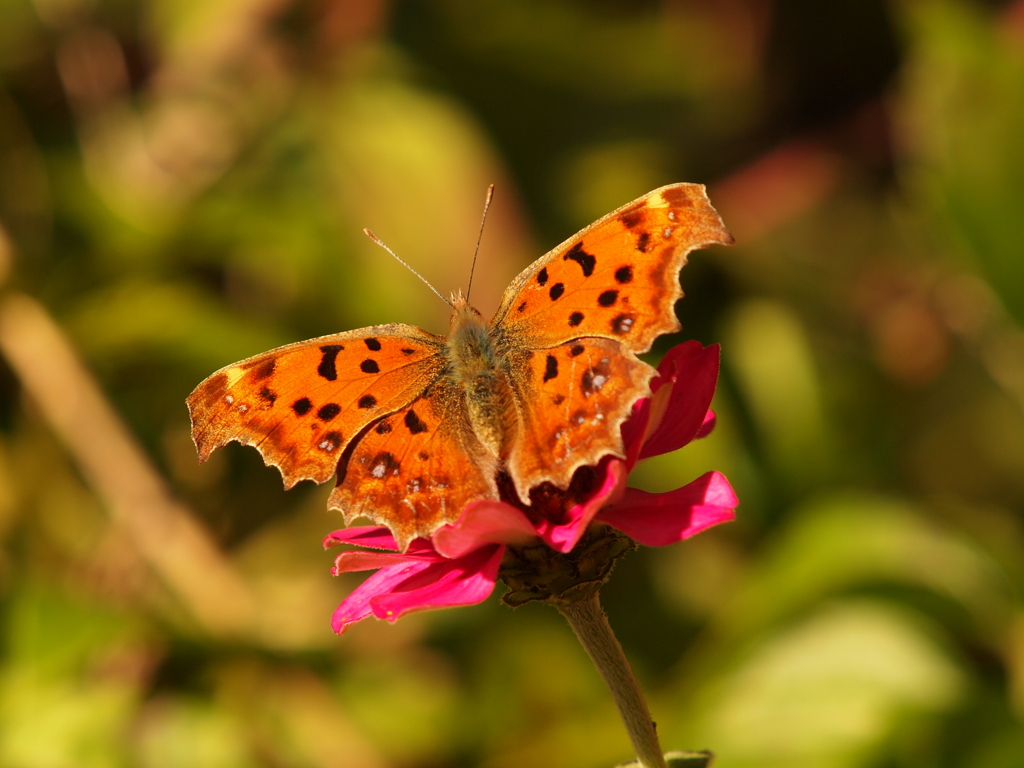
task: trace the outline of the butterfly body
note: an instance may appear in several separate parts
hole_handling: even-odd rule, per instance
[[[679,330],[673,306],[682,295],[677,275],[691,249],[732,241],[700,185],[678,184],[658,189],[602,218],[528,267],[511,284],[490,323],[460,296],[455,296],[449,332],[446,338],[406,325],[376,326],[289,345],[223,368],[201,383],[187,399],[200,459],[232,440],[258,447],[266,462],[279,468],[288,487],[305,478],[320,482],[338,476],[328,505],[343,511],[348,522],[361,515],[390,528],[402,547],[456,519],[469,501],[498,498],[497,473],[507,473],[521,501],[528,504],[530,489],[546,482],[565,488],[577,468],[597,463],[604,454],[624,456],[620,428],[638,399],[647,395],[654,369],[638,359],[658,335]]]
[[[495,342],[492,326],[459,294],[453,297],[453,310],[446,349],[451,365],[449,376],[461,393],[472,430],[485,448],[497,459],[505,458],[507,445],[514,434],[515,418],[508,380],[507,361]]]

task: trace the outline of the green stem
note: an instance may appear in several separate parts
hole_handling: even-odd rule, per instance
[[[609,624],[595,591],[593,595],[576,602],[557,606],[560,612],[564,615],[611,691],[642,768],[667,768],[658,739],[655,726],[640,688],[626,657]]]

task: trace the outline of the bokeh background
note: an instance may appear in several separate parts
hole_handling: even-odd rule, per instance
[[[968,0],[591,0],[2,0],[0,13],[0,765],[15,768],[437,768],[447,766],[600,768],[631,757],[628,743],[601,682],[557,612],[536,604],[512,612],[497,603],[358,626],[341,639],[329,632],[329,614],[360,577],[332,579],[320,539],[341,522],[324,508],[329,488],[304,485],[288,493],[255,451],[234,445],[197,465],[183,399],[213,369],[280,344],[379,322],[410,322],[443,333],[448,309],[360,232],[369,226],[445,293],[465,285],[486,184],[497,183],[473,298],[487,312],[519,269],[600,215],[666,182],[706,182],[738,245],[697,253],[683,273],[682,335],[655,348],[651,360],[684,337],[723,344],[717,431],[704,441],[646,464],[634,477],[646,489],[669,490],[712,468],[727,473],[742,499],[737,522],[668,549],[637,551],[620,563],[603,601],[650,698],[666,748],[713,748],[721,768],[1018,768],[1024,764],[1024,123],[1024,3]]]

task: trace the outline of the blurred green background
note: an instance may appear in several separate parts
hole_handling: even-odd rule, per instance
[[[602,767],[630,758],[629,744],[601,682],[557,612],[536,604],[512,612],[496,603],[361,625],[338,639],[328,617],[359,576],[332,579],[319,540],[342,520],[324,509],[328,486],[285,491],[254,450],[233,445],[198,467],[183,398],[215,368],[284,343],[379,322],[409,322],[443,333],[448,308],[359,232],[368,226],[446,293],[465,284],[486,184],[497,183],[473,300],[486,314],[514,273],[598,216],[666,182],[706,182],[738,245],[697,253],[683,273],[682,336],[661,341],[650,359],[685,337],[723,344],[718,430],[707,440],[644,465],[634,477],[646,489],[673,489],[710,468],[725,471],[742,499],[737,521],[678,546],[634,553],[620,564],[603,600],[650,699],[666,748],[715,749],[719,768],[1020,768],[1024,763],[1024,124],[1024,3],[971,0],[670,0],[0,0],[0,765],[13,768]]]

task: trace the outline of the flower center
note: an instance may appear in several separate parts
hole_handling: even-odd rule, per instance
[[[594,595],[609,577],[616,561],[636,546],[632,539],[605,524],[595,523],[590,525],[574,549],[564,554],[553,551],[545,542],[518,547],[508,546],[498,575],[510,589],[501,598],[508,605],[516,607],[531,601],[540,601],[558,605],[567,605]]]

